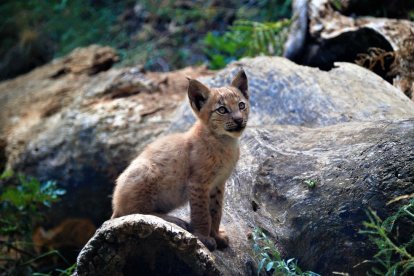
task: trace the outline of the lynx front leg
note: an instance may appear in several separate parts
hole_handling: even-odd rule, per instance
[[[204,188],[191,186],[190,191],[190,195],[191,221],[191,225],[193,232],[207,248],[211,251],[216,250],[216,243],[215,239],[209,236],[211,231],[211,217],[209,213],[209,195],[208,190]]]
[[[218,249],[223,249],[229,246],[229,240],[228,236],[224,235],[224,231],[220,231],[220,225],[222,214],[222,208],[224,192],[224,184],[216,188],[211,191],[210,196],[210,213],[212,221],[211,231],[210,235],[215,238]]]

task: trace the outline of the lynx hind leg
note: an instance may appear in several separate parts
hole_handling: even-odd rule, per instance
[[[141,179],[138,181],[125,172],[117,179],[117,184],[114,191],[113,198],[113,213],[111,219],[127,215],[134,214],[150,214],[155,212],[155,206],[156,196],[154,192],[154,185],[145,178]]]
[[[130,191],[124,187],[120,187],[119,189],[123,189],[125,191],[115,191],[114,195],[113,204],[113,213],[111,219],[131,214],[144,214],[153,215],[161,218],[169,222],[173,223],[186,230],[190,232],[190,225],[182,219],[159,212],[156,207],[156,198],[150,190],[146,189],[138,189],[139,184],[134,187],[137,188]]]
[[[130,214],[144,214],[153,215],[165,220],[178,226],[182,228],[187,231],[191,232],[191,229],[190,224],[183,220],[179,218],[172,216],[160,213],[156,213],[148,211],[146,212],[141,210],[144,210],[137,207],[137,211]],[[123,216],[128,214],[121,214],[116,210],[115,209],[111,217],[111,219],[112,219]]]
[[[215,238],[205,235],[199,233],[199,232],[195,231],[193,226],[189,223],[179,218],[173,216],[161,214],[153,214],[167,221],[175,224],[189,232],[196,236],[210,251],[214,251],[217,247],[216,241]]]
[[[191,228],[189,223],[177,217],[169,215],[158,213],[151,214],[159,217],[182,228],[187,231],[191,232],[192,229]]]

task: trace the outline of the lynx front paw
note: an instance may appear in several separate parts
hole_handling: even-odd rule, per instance
[[[216,242],[217,248],[217,249],[221,250],[227,248],[229,245],[229,239],[227,235],[225,235],[221,230],[220,233],[214,237]]]
[[[216,240],[214,238],[201,235],[197,235],[198,239],[211,251],[214,251],[217,247]]]

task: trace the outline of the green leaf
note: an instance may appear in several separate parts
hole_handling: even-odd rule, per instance
[[[294,258],[290,258],[292,259],[288,259],[286,263],[289,264],[295,260]]]
[[[286,38],[279,35],[289,26],[290,22],[289,20],[283,20],[278,22],[264,23],[242,20],[236,20],[223,35],[213,35],[212,33],[208,33],[203,40],[206,47],[206,52],[210,59],[210,67],[219,67],[217,61],[212,61],[213,55],[218,53],[224,56],[224,60],[227,62],[246,56],[256,56],[262,54],[280,53]],[[220,65],[222,68],[224,65]]]
[[[273,275],[305,275],[320,276],[316,273],[312,272],[302,273],[302,270],[298,267],[296,262],[294,258],[289,259],[286,261],[281,259],[280,253],[275,245],[275,243],[267,237],[264,233],[262,229],[257,227],[252,231],[253,235],[253,250],[258,253],[255,256],[256,260],[258,263],[258,275],[264,267],[266,272],[274,269]]]
[[[266,267],[266,271],[270,271],[273,267],[274,263],[272,260],[271,262],[267,263]]]
[[[0,176],[0,180],[5,180],[9,179],[14,176],[14,174],[12,170],[5,170]]]
[[[219,54],[215,54],[211,56],[210,66],[211,64],[212,69],[220,69],[224,67],[225,67],[226,64],[224,56]]]
[[[261,256],[265,258],[266,259],[270,259],[269,254],[265,252],[261,253]]]
[[[311,179],[309,180],[304,181],[304,182],[307,186],[307,187],[311,189],[315,188],[316,184],[316,180]]]
[[[264,264],[266,261],[266,260],[264,257],[260,262],[258,266],[258,274],[260,274],[260,273],[263,268]]]

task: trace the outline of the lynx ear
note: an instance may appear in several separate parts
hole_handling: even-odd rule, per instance
[[[194,79],[189,79],[188,95],[190,102],[191,105],[194,110],[194,111],[199,112],[208,99],[210,92],[210,90],[200,82]]]
[[[234,87],[238,88],[246,99],[249,99],[248,88],[248,82],[247,77],[243,69],[241,69],[233,80],[231,84]]]

